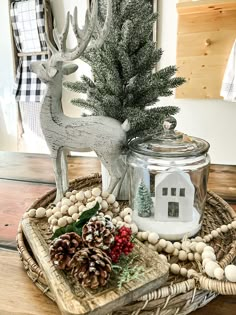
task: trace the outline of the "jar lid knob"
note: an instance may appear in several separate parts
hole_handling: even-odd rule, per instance
[[[163,127],[164,131],[163,136],[165,139],[177,139],[182,138],[182,135],[175,132],[175,128],[177,124],[177,123],[176,119],[172,116],[167,116],[169,117],[166,117],[163,123]]]
[[[169,116],[165,118],[163,125],[164,130],[167,131],[167,130],[170,131],[174,132],[175,126],[176,128],[177,123],[176,119],[172,116]]]

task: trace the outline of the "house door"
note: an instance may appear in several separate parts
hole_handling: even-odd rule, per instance
[[[177,202],[168,202],[168,217],[171,218],[179,218],[179,203]]]

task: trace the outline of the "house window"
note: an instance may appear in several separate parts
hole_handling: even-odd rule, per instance
[[[162,188],[162,194],[163,196],[167,196],[168,194],[168,188]]]
[[[179,203],[177,202],[168,202],[168,217],[173,218],[178,218],[179,216]]]
[[[179,196],[184,197],[185,197],[185,188],[180,188],[180,191]]]
[[[176,196],[176,188],[171,188],[171,196]]]

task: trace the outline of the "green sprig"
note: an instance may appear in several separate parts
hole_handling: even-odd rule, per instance
[[[75,222],[64,227],[60,228],[56,230],[52,237],[52,240],[66,233],[73,232],[74,232],[81,236],[82,234],[82,229],[83,227],[90,219],[92,217],[96,214],[99,209],[99,203],[97,202],[95,206],[92,208],[83,212],[80,217],[79,221]]]
[[[135,259],[139,256],[131,256],[133,255],[126,256],[122,255],[120,260],[119,265],[115,264],[112,265],[113,272],[118,276],[117,283],[118,288],[121,288],[123,284],[133,280],[137,280],[141,278],[143,274],[144,270],[143,266],[142,266],[135,264]]]

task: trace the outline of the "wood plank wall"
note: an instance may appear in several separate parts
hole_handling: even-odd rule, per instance
[[[224,73],[229,55],[236,37],[236,0],[228,0],[224,1],[214,0],[200,0],[198,1],[182,1],[177,4],[177,8],[179,17],[178,22],[177,61],[177,65],[179,69],[178,75],[186,78],[187,83],[177,89],[176,94],[176,98],[191,98],[206,99],[210,98],[219,99],[221,86]]]

